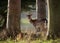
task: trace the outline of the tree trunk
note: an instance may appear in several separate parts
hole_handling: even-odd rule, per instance
[[[21,7],[21,0],[8,0],[8,7],[7,20],[7,28],[9,33],[12,38],[16,38],[14,37],[21,32],[20,27],[20,19]]]
[[[50,34],[53,39],[57,38],[55,37],[60,37],[60,23],[59,25],[60,21],[59,19],[60,17],[60,0],[50,0],[49,3],[50,1],[49,5],[50,3]]]
[[[37,0],[38,10],[37,14],[38,13],[37,17],[38,16],[37,18],[40,20],[41,19],[46,18],[46,4],[45,0]]]
[[[45,23],[46,19],[46,0],[37,0],[37,4],[38,8],[37,11],[38,15],[37,13],[37,18],[40,24],[40,29],[41,31],[40,30],[41,34],[41,38],[45,40],[47,37],[47,28],[45,24],[47,23]]]

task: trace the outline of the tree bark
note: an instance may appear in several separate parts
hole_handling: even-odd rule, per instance
[[[59,25],[60,21],[59,19],[60,17],[60,0],[50,0],[49,3],[50,1],[49,5],[50,3],[50,35],[53,35],[51,36],[53,39],[58,38],[60,37],[60,23]]]
[[[37,18],[39,22],[40,26],[40,31],[41,29],[40,33],[41,31],[41,36],[42,40],[48,39],[47,38],[47,30],[48,32],[46,25],[45,26],[46,16],[46,0],[37,0],[37,4],[38,8],[37,11],[38,15],[37,13]]]
[[[7,20],[7,28],[9,33],[12,38],[16,38],[14,37],[21,32],[20,27],[20,20],[21,8],[21,0],[8,0],[8,7]]]
[[[38,13],[37,17],[38,16],[37,18],[40,19],[46,18],[46,1],[44,0],[37,0],[38,10],[37,14]]]

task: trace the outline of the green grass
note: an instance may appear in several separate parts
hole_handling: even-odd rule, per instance
[[[25,19],[21,19],[21,23],[28,24],[30,23],[28,19],[26,17]]]
[[[44,41],[38,40],[34,40],[29,43],[60,43],[60,39],[52,40],[53,39]],[[20,40],[16,42],[13,40],[8,39],[4,41],[0,41],[0,43],[28,43],[28,41],[26,40]]]

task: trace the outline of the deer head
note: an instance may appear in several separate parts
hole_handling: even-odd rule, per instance
[[[31,15],[32,17],[32,14],[26,16],[28,17],[30,23],[33,24],[34,28],[36,26],[37,20],[38,19],[32,19]]]
[[[28,14],[30,15],[27,15],[28,19],[33,19],[31,18],[32,14]]]

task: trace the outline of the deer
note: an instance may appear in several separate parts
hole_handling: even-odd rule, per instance
[[[34,27],[37,28],[35,27],[39,25],[40,22],[46,22],[46,26],[47,24],[47,19],[45,18],[40,20],[40,21],[37,19],[32,19],[31,15],[32,17],[32,14],[27,15],[28,18],[30,23],[33,24]],[[41,28],[39,27],[38,27],[39,29],[38,30]]]
[[[39,33],[42,32],[41,34],[46,34],[47,31],[47,27],[46,27],[48,22],[47,22],[47,19],[46,18],[43,18],[43,19],[39,20],[38,19],[32,19],[31,15],[32,16],[32,14],[27,15],[28,18],[29,19],[29,21],[35,27],[36,30],[36,32],[39,32]],[[44,33],[43,33],[44,32]],[[44,35],[45,36],[45,35]]]
[[[28,17],[30,23],[32,23],[34,27],[36,27],[37,19],[33,19],[31,18],[32,14],[26,16]]]

